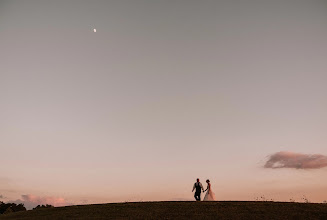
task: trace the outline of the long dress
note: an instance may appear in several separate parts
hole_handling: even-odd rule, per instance
[[[216,200],[214,192],[211,190],[211,184],[209,183],[208,182],[207,191],[204,197],[203,201],[214,201]]]

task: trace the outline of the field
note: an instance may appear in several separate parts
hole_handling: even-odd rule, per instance
[[[223,201],[221,202],[152,202],[118,203],[104,204],[84,205],[61,207],[35,210],[5,214],[0,216],[0,220],[11,219],[234,219],[294,219],[316,219],[327,220],[327,204],[303,203],[279,202],[257,202]]]

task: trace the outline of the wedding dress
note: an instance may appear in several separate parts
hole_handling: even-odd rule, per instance
[[[207,191],[204,197],[203,201],[214,201],[216,200],[214,192],[211,190],[211,184],[209,183],[208,182]]]

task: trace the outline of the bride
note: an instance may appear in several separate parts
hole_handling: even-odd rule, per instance
[[[207,189],[204,191],[208,191],[207,192],[203,200],[204,201],[215,201],[215,195],[211,189],[211,186],[210,181],[208,178],[206,181],[207,185]]]

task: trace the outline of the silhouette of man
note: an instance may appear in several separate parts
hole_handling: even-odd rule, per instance
[[[199,178],[197,178],[197,182],[195,183],[194,184],[192,192],[195,190],[194,199],[195,197],[196,201],[201,201],[201,188],[204,193],[204,191],[203,187],[201,183],[200,181],[199,183]]]

